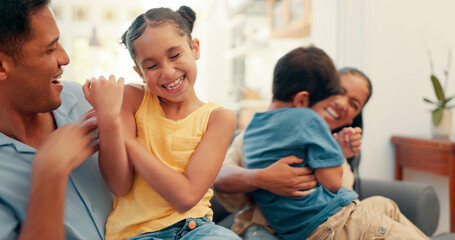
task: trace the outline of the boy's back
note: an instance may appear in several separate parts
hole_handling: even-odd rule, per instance
[[[243,150],[245,158],[245,167],[250,168],[264,168],[272,164],[280,158],[291,155],[304,159],[303,165],[313,169],[339,166],[343,163],[344,157],[341,148],[332,136],[329,127],[317,113],[307,108],[282,108],[261,113],[256,113],[245,131]],[[277,229],[280,238],[291,239],[302,239],[309,235],[313,230],[341,208],[349,204],[358,197],[355,192],[342,188],[336,193],[332,193],[322,186],[318,185],[315,192],[305,197],[296,198],[282,197],[261,189],[257,190],[253,193],[255,200],[272,226]]]

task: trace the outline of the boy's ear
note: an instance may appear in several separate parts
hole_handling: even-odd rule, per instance
[[[309,92],[305,91],[301,91],[296,94],[293,99],[293,105],[296,107],[308,107],[310,106],[309,95],[310,97]]]

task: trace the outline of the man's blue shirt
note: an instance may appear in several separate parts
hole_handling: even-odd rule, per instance
[[[264,112],[256,113],[244,133],[243,146],[244,159],[246,168],[255,169],[268,167],[283,157],[294,155],[304,160],[302,164],[295,165],[301,167],[308,167],[312,169],[340,166],[344,161],[344,156],[341,148],[333,137],[327,124],[317,113],[308,108],[282,108]],[[276,229],[280,239],[304,239],[315,229],[341,208],[349,204],[359,196],[355,192],[342,187],[336,193],[332,193],[318,183],[313,193],[304,197],[282,197],[262,189],[257,190],[253,192],[254,199],[272,227]]]
[[[66,239],[104,239],[106,219],[112,208],[112,196],[107,189],[98,167],[98,153],[91,156],[70,174],[67,185],[64,218],[64,222],[66,234]],[[31,171],[33,160],[37,150],[31,147],[0,133],[0,239],[16,239],[25,219],[29,197]],[[52,113],[58,127],[79,121],[82,117],[91,107],[84,98],[80,84],[72,82],[64,82],[64,87],[61,94],[62,105]]]

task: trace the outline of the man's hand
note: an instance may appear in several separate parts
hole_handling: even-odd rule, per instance
[[[348,128],[343,128],[340,132],[336,133],[333,134],[334,138],[337,140],[341,147],[346,158],[349,158],[354,156],[360,153],[361,147],[360,149],[361,143],[361,135],[362,129],[358,127],[353,128],[351,127],[346,127]]]
[[[82,162],[96,151],[96,146],[92,143],[96,139],[94,135],[94,128],[95,127],[81,124],[70,124],[59,128],[49,135],[45,141],[40,147],[35,157],[35,167],[39,168],[41,166],[46,168],[50,166],[54,169],[65,170],[67,174],[74,169],[79,166]]]
[[[95,137],[93,133],[95,128],[89,124],[75,123],[77,124],[69,124],[59,128],[49,135],[39,148],[34,158],[30,189],[29,202],[27,208],[27,216],[25,220],[20,233],[17,239],[34,239],[38,236],[43,239],[64,239],[65,234],[64,221],[64,206],[68,177],[71,171],[79,166],[88,157],[95,152],[96,148],[93,143]],[[88,120],[91,114],[88,114],[82,121]]]
[[[267,168],[259,170],[254,179],[256,186],[269,191],[278,195],[290,197],[300,197],[305,196],[313,192],[315,189],[305,190],[315,187],[317,183],[315,177],[310,169],[306,167],[292,167],[291,164],[299,164],[303,162],[303,160],[294,156],[289,156],[279,160]]]

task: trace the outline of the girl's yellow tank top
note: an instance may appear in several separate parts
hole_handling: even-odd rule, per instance
[[[208,121],[212,111],[222,107],[210,101],[183,119],[176,121],[167,119],[160,105],[160,101],[156,95],[151,95],[146,86],[143,100],[135,116],[137,127],[137,139],[161,161],[174,170],[183,174],[191,156],[201,140],[206,130]],[[146,182],[138,172],[134,171],[133,184],[129,193],[124,196],[115,198],[112,212],[108,218],[106,226],[106,239],[123,239],[149,232],[155,232],[187,218],[199,218],[207,215],[211,220],[213,214],[209,202],[214,193],[210,188],[200,201],[190,210],[184,213],[179,213]]]

